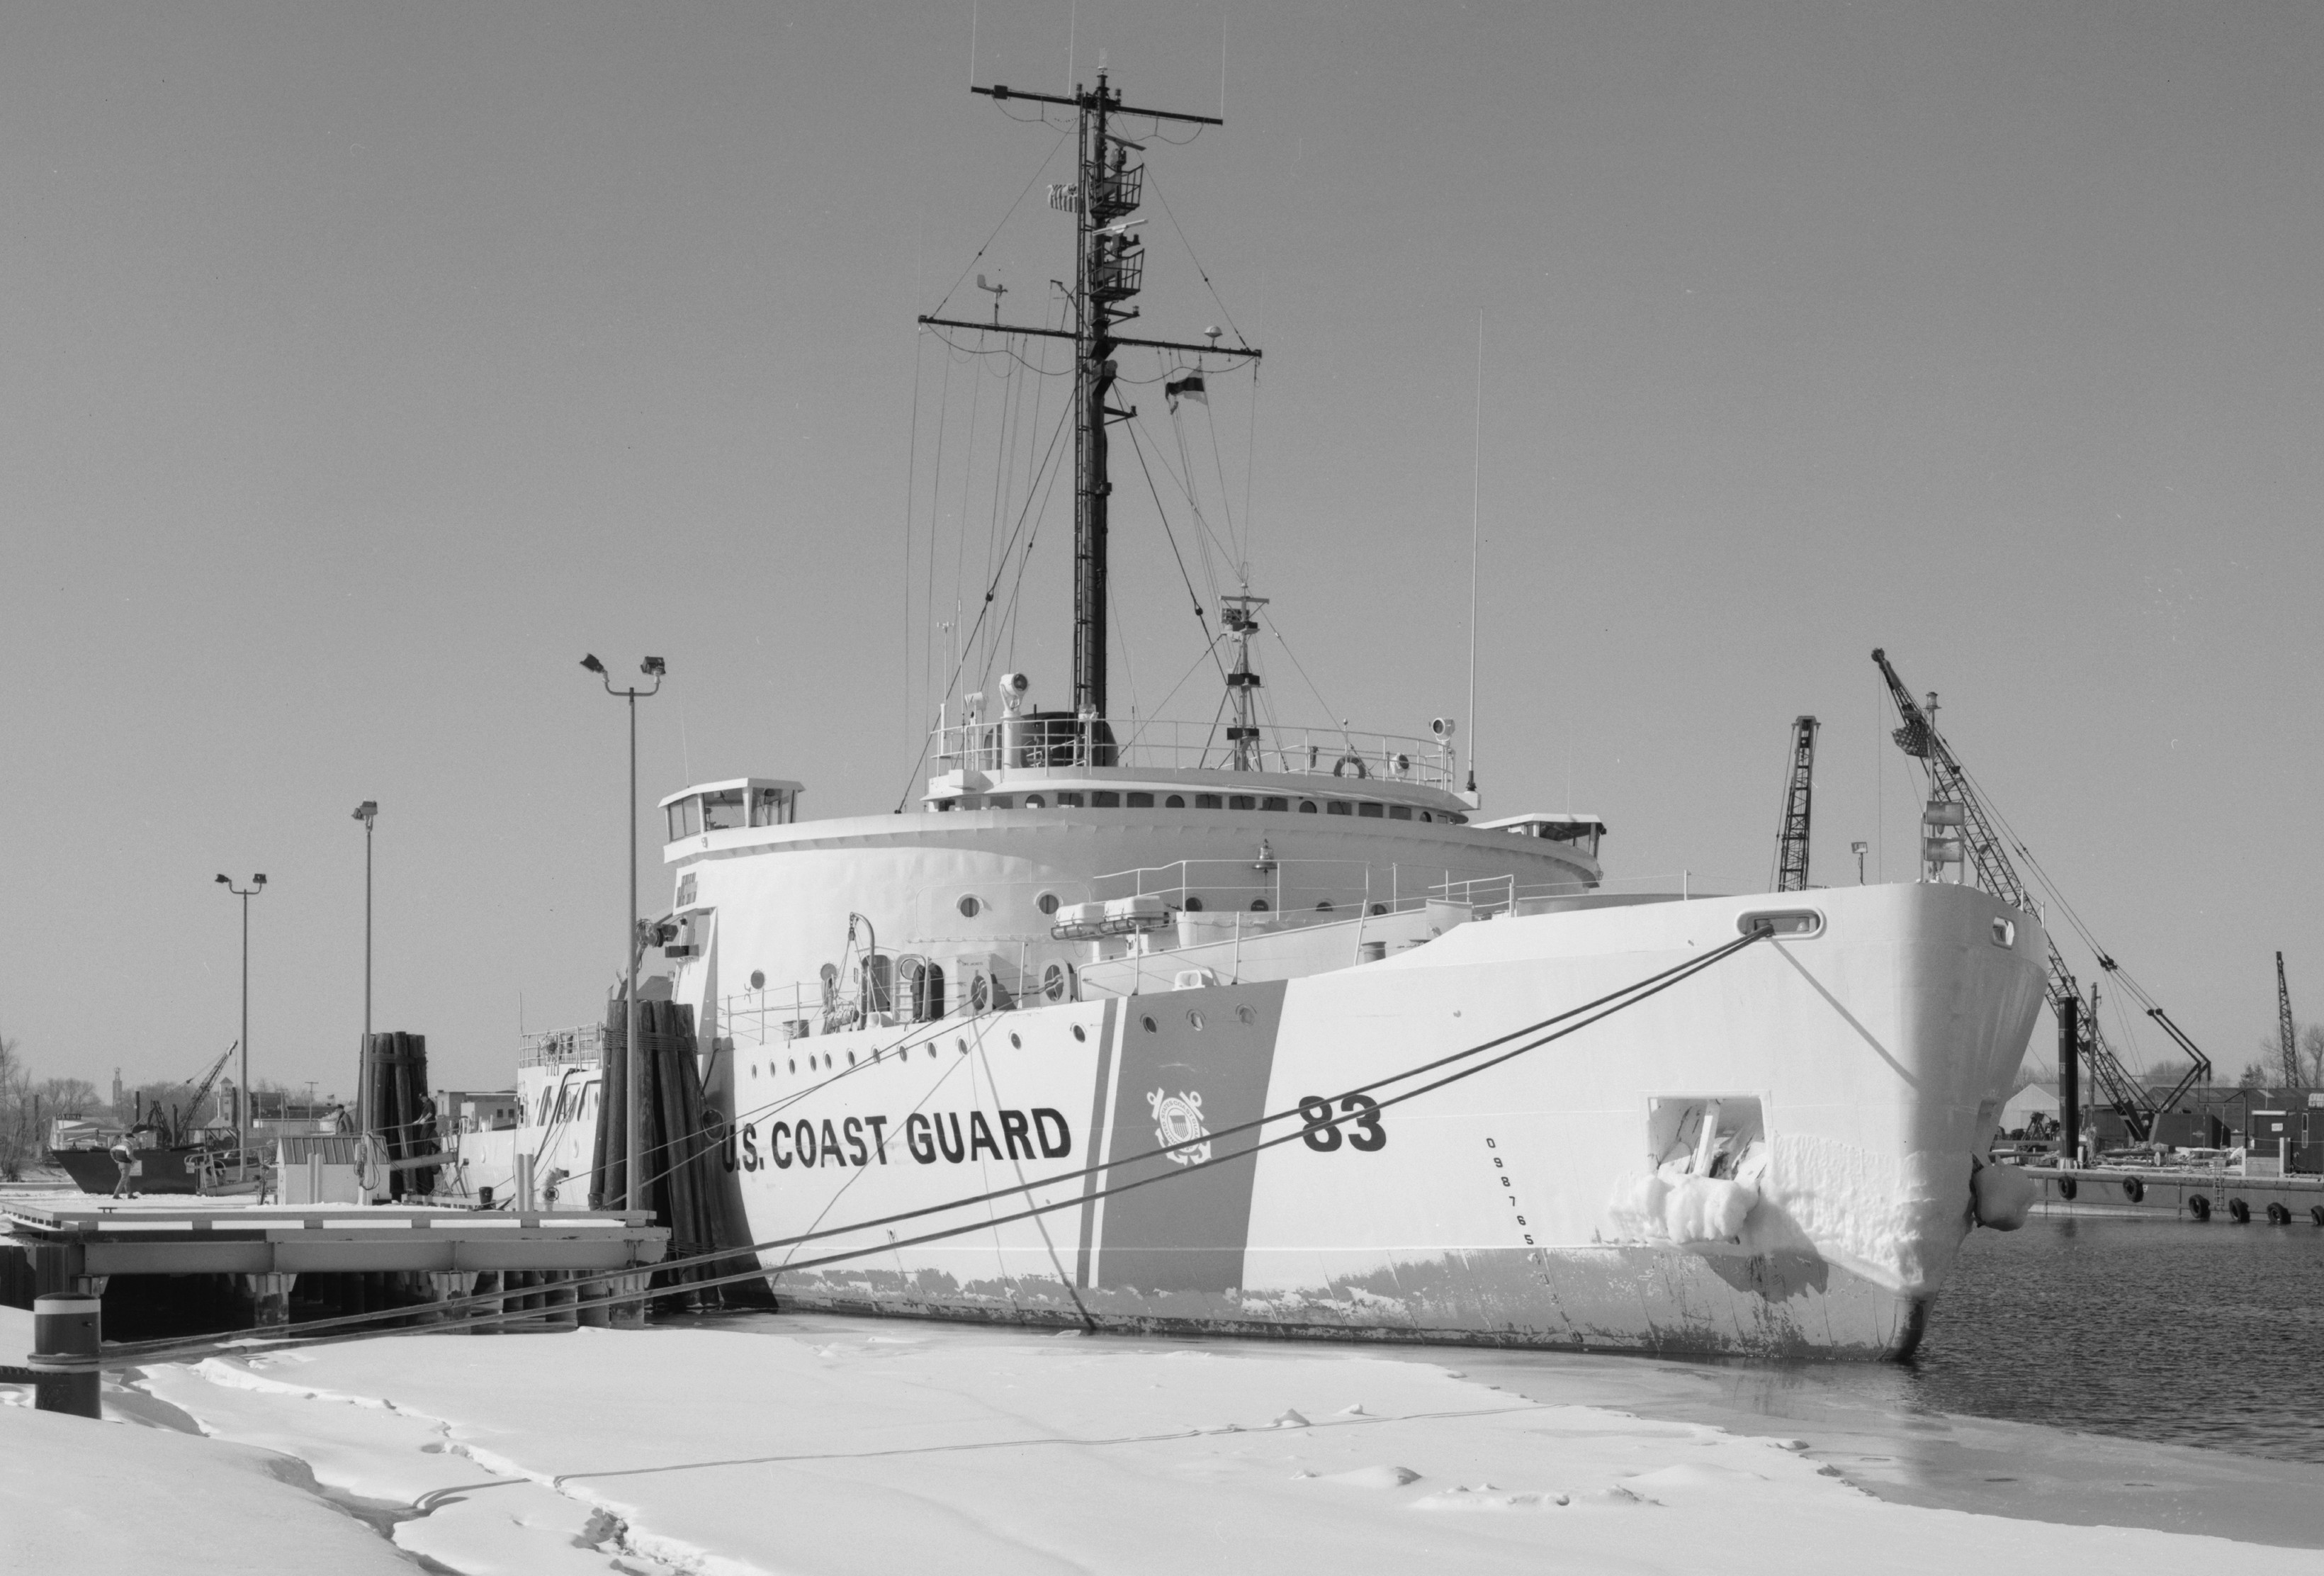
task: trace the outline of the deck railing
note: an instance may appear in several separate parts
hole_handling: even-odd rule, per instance
[[[933,749],[938,771],[1065,769],[1080,766],[1130,769],[1243,770],[1278,775],[1334,777],[1353,786],[1370,779],[1451,789],[1455,784],[1457,759],[1448,742],[1333,729],[1260,727],[1257,740],[1230,740],[1226,725],[1138,719],[1126,723],[1051,714],[1025,714],[935,729]]]

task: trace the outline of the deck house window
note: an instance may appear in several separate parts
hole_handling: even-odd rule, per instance
[[[1222,807],[1221,796],[1214,793],[1199,793],[1195,795],[1194,805],[1195,808],[1215,809]]]
[[[1412,810],[1410,806],[1402,805],[1394,805],[1388,807],[1388,818],[1402,820],[1412,820]]]
[[[1154,795],[1150,792],[1132,791],[1127,794],[1127,804],[1129,807],[1144,808],[1153,807],[1155,804]]]
[[[1329,814],[1338,816],[1346,816],[1351,814],[1351,806],[1348,801],[1332,800],[1327,802],[1326,808]]]
[[[1362,802],[1358,805],[1357,811],[1360,816],[1372,818],[1381,818],[1384,814],[1383,806],[1376,802]]]

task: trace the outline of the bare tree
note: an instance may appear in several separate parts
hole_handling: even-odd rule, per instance
[[[20,1181],[26,1165],[40,1152],[32,1086],[17,1040],[0,1036],[0,1180]]]

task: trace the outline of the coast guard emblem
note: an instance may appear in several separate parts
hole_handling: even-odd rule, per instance
[[[1158,1088],[1147,1097],[1156,1123],[1157,1141],[1167,1149],[1169,1160],[1183,1166],[1202,1164],[1211,1158],[1211,1148],[1202,1114],[1203,1097],[1197,1091],[1177,1095],[1167,1095]]]

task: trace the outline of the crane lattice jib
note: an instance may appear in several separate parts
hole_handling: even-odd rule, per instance
[[[1873,653],[1903,722],[1891,736],[1904,753],[1923,761],[1931,776],[1932,797],[1957,805],[1963,814],[1961,838],[1965,857],[1980,888],[2030,916],[2040,910],[2007,854],[1986,809],[1945,740],[1880,650]],[[2079,1012],[2078,1050],[2102,1097],[2125,1121],[2134,1138],[2142,1142],[2151,1135],[2159,1108],[2105,1043],[2093,1000],[2089,1010]],[[2052,940],[2048,943],[2046,995],[2054,1013],[2067,1001],[2080,1000],[2078,983]]]
[[[2290,1001],[2282,953],[2279,951],[2275,955],[2279,991],[2279,1028],[2283,1081],[2287,1085],[2296,1087],[2301,1083],[2298,1056],[2295,1023]]]
[[[189,1125],[194,1121],[202,1101],[206,1098],[239,1044],[238,1040],[229,1046],[212,1064],[195,1087],[186,1108],[185,1120]]]
[[[1804,891],[1808,887],[1812,770],[1818,721],[1812,715],[1799,715],[1794,723],[1792,760],[1778,842],[1775,891]]]

